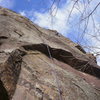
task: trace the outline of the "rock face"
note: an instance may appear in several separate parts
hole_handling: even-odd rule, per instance
[[[34,24],[29,20],[26,18],[7,9],[0,7],[0,100],[100,100],[100,67],[98,66],[97,66],[95,57],[91,54],[87,54],[82,48],[82,47],[59,34],[55,31],[46,29],[44,29]]]

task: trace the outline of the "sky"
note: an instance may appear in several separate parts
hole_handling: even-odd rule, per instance
[[[97,57],[98,64],[100,65],[100,13],[100,5],[97,4],[100,2],[100,0],[78,0],[79,2],[75,3],[76,0],[55,0],[55,2],[53,3],[54,0],[4,0],[0,0],[0,6],[2,6],[6,8],[8,8],[28,18],[35,23],[42,27],[49,29],[57,30],[60,33],[69,38],[73,41],[81,45],[87,52],[94,53]],[[88,15],[94,10],[96,6],[98,6],[97,7],[93,14],[88,19]]]

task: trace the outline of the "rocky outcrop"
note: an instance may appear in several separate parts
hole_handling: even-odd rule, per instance
[[[100,70],[99,66],[97,66],[95,57],[91,54],[87,54],[82,47],[59,34],[56,31],[42,28],[33,23],[29,20],[26,18],[7,9],[1,7],[0,10],[0,100],[99,100],[100,98]]]

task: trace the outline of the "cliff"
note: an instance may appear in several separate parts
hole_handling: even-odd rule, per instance
[[[24,17],[21,16],[21,15],[7,9],[0,7],[0,100],[100,100],[100,67],[98,66],[97,66],[95,57],[91,54],[87,54],[81,46],[64,37],[56,31],[42,28],[37,25],[33,23],[28,19]]]

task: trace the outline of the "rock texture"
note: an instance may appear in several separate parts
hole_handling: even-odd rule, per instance
[[[100,67],[98,66],[97,66],[95,57],[91,54],[87,54],[82,48],[82,47],[59,34],[55,31],[42,28],[33,23],[29,20],[26,18],[7,9],[0,7],[0,100],[100,100]]]

